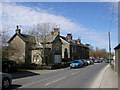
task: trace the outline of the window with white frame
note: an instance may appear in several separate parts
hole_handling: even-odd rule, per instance
[[[33,57],[33,61],[36,62],[40,61],[39,60],[39,56],[37,55]]]

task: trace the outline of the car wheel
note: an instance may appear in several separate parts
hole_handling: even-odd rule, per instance
[[[81,66],[84,67],[84,65]]]
[[[2,82],[2,88],[5,89],[9,88],[11,84],[9,79],[7,78],[5,78]]]

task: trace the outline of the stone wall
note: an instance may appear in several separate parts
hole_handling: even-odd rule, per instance
[[[18,36],[16,36],[9,44],[9,59],[13,60],[19,63],[20,64],[26,63],[25,62],[25,42]]]
[[[70,44],[66,42],[63,40],[62,41],[62,56],[63,60],[65,58],[70,58]],[[65,54],[66,54],[66,55],[65,56]]]
[[[118,50],[116,50],[115,53],[115,71],[118,72],[118,58],[119,54],[118,56]]]
[[[57,55],[60,55],[61,59],[62,57],[62,44],[60,39],[59,38],[58,36],[53,43],[52,46],[52,63],[56,62],[55,61],[55,57],[53,56]]]
[[[120,89],[120,47],[118,50],[118,86]]]

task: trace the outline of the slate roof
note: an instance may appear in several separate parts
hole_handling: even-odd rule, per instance
[[[75,40],[71,40],[69,41],[65,38],[67,37],[61,36],[60,37],[69,43],[71,44],[69,45],[76,45],[88,48],[90,48],[82,43],[78,43],[80,44],[76,43],[75,44]]]
[[[34,36],[23,34],[16,34],[18,33],[14,34],[12,38],[7,42],[9,43],[12,39],[13,41],[14,37],[18,35],[23,41],[27,43],[31,43],[30,46],[31,44],[31,48],[35,49],[36,48],[43,48],[42,44],[43,42],[50,43],[54,42],[54,41],[58,35],[56,34],[50,35],[52,34],[45,36]],[[75,40],[71,40],[69,41],[65,38],[67,37],[62,36],[58,36],[67,42],[71,44],[69,45],[77,45],[88,48],[89,47],[81,43],[77,44],[79,43],[74,43],[77,41]],[[44,40],[45,40],[45,41],[44,42]],[[36,41],[37,41],[37,42],[36,43]]]
[[[18,35],[24,42],[29,43],[30,43],[32,49],[39,48],[43,48],[42,44],[41,43],[45,40],[46,43],[50,43],[54,42],[54,41],[57,36],[58,35],[47,35],[46,37],[44,36],[33,36],[24,34],[16,34],[18,33],[14,34],[12,38],[8,41],[8,43],[14,39],[14,37],[16,37]],[[37,41],[37,42],[36,43],[36,41]]]
[[[44,41],[48,43],[49,42],[50,43],[54,42],[54,41],[57,36],[58,35],[49,35],[45,36],[41,36],[35,37],[39,40],[38,41],[42,43]]]
[[[14,39],[14,37],[18,36],[17,35],[25,42],[33,42],[34,44],[34,40],[35,40],[33,36],[22,34],[16,34],[18,33],[14,34],[12,38],[8,41],[8,43]]]
[[[44,38],[46,41],[47,42],[53,42],[57,36],[58,35],[49,35],[45,37],[46,36],[32,36],[24,34],[14,34],[12,38],[8,41],[9,43],[12,39],[13,41],[13,38],[17,35],[25,42],[31,42],[35,43],[36,39],[40,41],[38,42],[41,42],[42,44]]]

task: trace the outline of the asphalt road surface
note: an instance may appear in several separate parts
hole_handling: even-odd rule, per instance
[[[93,85],[93,83],[99,75],[100,73],[108,64],[103,62],[104,63],[95,63],[94,65],[90,65],[82,68],[72,69],[66,68],[62,69],[58,69],[57,71],[50,73],[42,74],[34,76],[23,78],[18,79],[14,79],[13,82],[12,88],[91,88],[91,85]]]

